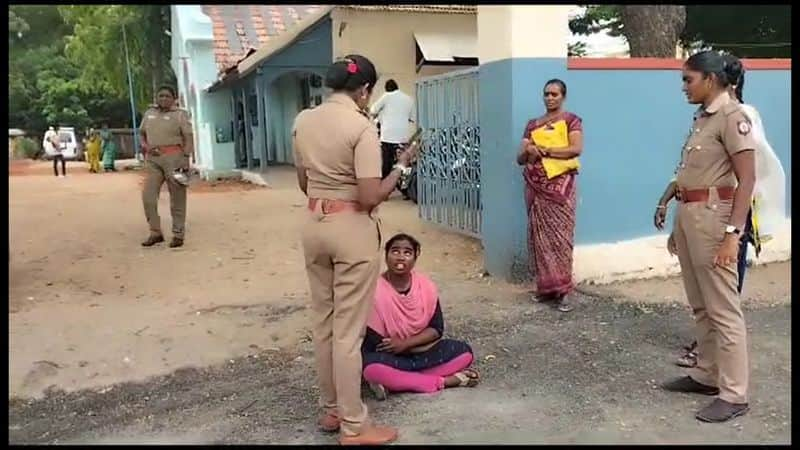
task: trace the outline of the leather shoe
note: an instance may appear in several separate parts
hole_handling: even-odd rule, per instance
[[[719,389],[715,387],[706,385],[698,382],[688,376],[679,378],[663,384],[662,388],[668,391],[675,392],[694,393],[713,396],[719,394]]]
[[[175,248],[182,247],[185,241],[181,238],[176,238],[174,237],[171,241],[169,245],[170,248]]]
[[[163,235],[152,235],[146,240],[140,244],[144,247],[150,247],[158,243],[164,242],[164,238]]]
[[[349,436],[342,434],[339,437],[339,443],[342,445],[380,445],[389,443],[395,441],[398,436],[397,430],[393,428],[384,426],[369,425],[365,425],[362,429],[360,434]]]
[[[709,405],[698,412],[695,417],[699,420],[704,422],[715,423],[724,422],[743,415],[749,411],[749,407],[748,403],[736,404],[717,398]]]

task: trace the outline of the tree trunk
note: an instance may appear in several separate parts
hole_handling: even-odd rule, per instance
[[[624,5],[622,9],[623,32],[629,44],[631,57],[651,57],[674,58],[678,42],[686,23],[686,7],[682,5]]]
[[[154,103],[158,87],[163,84],[163,73],[165,69],[164,65],[168,63],[164,53],[165,51],[163,43],[165,42],[164,35],[166,28],[165,26],[164,5],[151,5],[149,13],[150,26],[148,31],[153,34],[148,38],[149,54],[149,68],[152,87],[152,99]],[[168,12],[170,6],[166,6]]]

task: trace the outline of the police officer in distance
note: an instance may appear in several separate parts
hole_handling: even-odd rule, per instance
[[[694,312],[699,354],[696,366],[688,370],[688,376],[665,383],[664,388],[669,391],[697,393],[718,397],[695,415],[698,420],[709,422],[723,422],[746,413],[748,409],[749,372],[746,327],[737,290],[738,281],[737,264],[741,233],[745,226],[755,183],[755,140],[752,134],[750,121],[740,106],[728,93],[729,81],[724,56],[712,50],[692,55],[683,67],[683,89],[690,103],[701,105],[695,114],[692,128],[684,146],[676,177],[679,204],[673,231],[668,242],[670,251],[677,253],[688,300]]]
[[[150,235],[146,241],[142,242],[142,246],[149,247],[164,241],[158,211],[158,199],[162,184],[166,181],[169,190],[173,237],[169,246],[173,248],[182,246],[184,242],[187,190],[186,186],[178,182],[173,175],[178,170],[188,171],[190,158],[193,152],[193,134],[190,120],[187,112],[174,106],[177,96],[175,89],[169,86],[162,86],[157,92],[157,104],[151,107],[145,112],[140,129],[142,149],[146,156],[145,168],[146,177],[142,194],[142,199],[146,218],[150,228]]]

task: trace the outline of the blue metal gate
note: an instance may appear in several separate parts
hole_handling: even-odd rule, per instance
[[[418,200],[420,215],[424,220],[479,238],[481,231],[480,166],[480,133],[478,109],[478,69],[474,68],[421,79],[416,83],[418,121],[424,132],[422,136],[422,147],[417,164],[418,176]]]

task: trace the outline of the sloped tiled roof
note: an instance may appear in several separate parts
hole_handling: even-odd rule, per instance
[[[442,5],[432,4],[400,5],[388,4],[386,5],[339,5],[339,7],[356,10],[375,11],[417,12],[450,13],[475,14],[477,11],[477,5]]]
[[[219,71],[224,72],[234,67],[241,61],[264,45],[271,39],[285,32],[304,18],[321,11],[324,5],[202,5],[202,11],[212,20],[215,59]],[[365,11],[412,12],[476,14],[476,5],[390,5],[336,5],[340,8]]]
[[[234,66],[248,55],[267,43],[270,39],[281,34],[307,16],[320,10],[321,5],[225,5],[202,5],[203,12],[210,17],[212,24],[214,44],[214,50],[217,67],[221,73]]]

